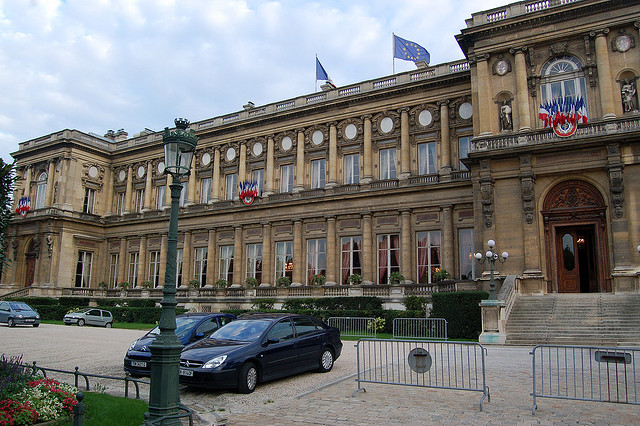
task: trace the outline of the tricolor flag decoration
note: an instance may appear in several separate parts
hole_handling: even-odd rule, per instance
[[[258,185],[256,181],[242,181],[239,185],[240,188],[239,193],[239,197],[242,202],[247,205],[252,204],[255,198],[258,194]]]
[[[24,196],[19,199],[17,208],[16,209],[16,213],[21,215],[22,217],[26,217],[27,214],[30,209],[30,197],[29,197]]]
[[[577,97],[571,97],[557,98],[546,102],[540,105],[538,118],[544,121],[544,127],[554,127],[558,125],[563,125],[569,123],[578,125],[580,123],[586,124],[588,120],[584,99],[581,95]]]

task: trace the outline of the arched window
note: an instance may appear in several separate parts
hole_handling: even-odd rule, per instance
[[[585,109],[587,105],[587,99],[586,84],[582,64],[578,58],[570,56],[563,56],[554,58],[547,62],[543,67],[541,71],[541,97],[542,103],[550,102],[555,99],[569,97],[576,99],[581,96],[584,99]]]
[[[36,195],[34,205],[36,209],[43,208],[44,206],[47,188],[47,182],[48,176],[46,172],[41,172],[37,179],[36,186]]]

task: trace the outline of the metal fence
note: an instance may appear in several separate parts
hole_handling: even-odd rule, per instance
[[[549,398],[594,401],[633,404],[640,404],[640,396],[638,392],[638,385],[640,381],[640,365],[636,360],[640,354],[640,348],[616,348],[581,346],[538,345],[534,347],[531,353],[533,361],[533,400],[532,415],[537,407],[537,398]]]
[[[360,339],[357,344],[357,380],[358,388],[353,393],[352,397],[359,391],[365,391],[362,383],[376,383],[472,391],[481,392],[480,407],[481,412],[484,400],[490,401],[489,389],[486,384],[485,363],[486,349],[477,343],[407,340]]]
[[[326,321],[329,326],[338,328],[340,330],[341,336],[360,337],[366,338],[371,337],[375,338],[377,335],[377,322],[376,318],[360,317],[331,317]]]
[[[447,320],[443,318],[395,318],[393,322],[393,338],[396,339],[406,338],[427,339],[448,340],[447,327]]]

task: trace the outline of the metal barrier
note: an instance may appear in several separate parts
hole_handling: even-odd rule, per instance
[[[351,396],[364,389],[361,383],[374,383],[473,391],[482,392],[480,403],[480,412],[485,398],[490,401],[489,389],[486,384],[485,363],[486,348],[477,343],[405,340],[360,339],[357,344],[357,379],[358,387]]]
[[[326,321],[329,326],[338,328],[340,330],[341,336],[360,337],[371,337],[375,338],[377,335],[377,322],[376,318],[360,317],[331,317]]]
[[[399,339],[406,338],[427,339],[448,340],[447,327],[447,320],[443,318],[395,318],[393,322],[393,339]]]
[[[533,359],[533,400],[532,415],[537,410],[537,398],[548,398],[633,404],[640,404],[640,398],[638,386],[640,379],[640,365],[635,361],[640,354],[640,348],[617,348],[576,346],[537,345],[530,353]]]

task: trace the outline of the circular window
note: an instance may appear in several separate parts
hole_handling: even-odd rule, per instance
[[[89,177],[94,178],[96,178],[98,175],[98,170],[96,166],[91,166],[88,171],[88,173]]]
[[[354,124],[350,124],[348,125],[347,125],[344,132],[347,139],[354,139],[357,135],[357,129],[355,125]]]
[[[124,170],[120,170],[119,175],[118,173],[118,178],[120,181],[124,181],[126,176],[126,172]]]
[[[232,147],[230,147],[226,152],[226,157],[227,161],[232,161],[234,160],[236,156],[236,152],[234,148]]]
[[[253,146],[253,155],[257,157],[261,155],[263,151],[263,147],[261,143],[255,143]]]
[[[201,158],[201,162],[203,166],[206,166],[210,164],[211,158],[210,154],[208,152],[204,152]]]
[[[433,117],[430,111],[426,110],[424,110],[419,114],[418,118],[419,124],[425,127],[430,125],[432,123]]]
[[[393,121],[390,117],[386,117],[381,121],[380,128],[383,133],[388,133],[392,131],[393,129]]]
[[[317,130],[313,133],[312,138],[312,140],[315,145],[319,145],[323,142],[324,138],[323,132],[319,130]]]
[[[139,166],[137,170],[137,175],[140,179],[141,178],[144,176],[145,172],[145,170],[143,166]]]
[[[157,172],[160,174],[164,173],[165,169],[165,165],[164,162],[160,161],[157,165]]]
[[[286,136],[282,139],[281,144],[281,146],[284,151],[288,151],[292,146],[292,141],[290,137]]]
[[[467,119],[471,118],[473,113],[473,109],[471,103],[466,102],[462,104],[461,104],[458,111],[459,115],[462,119]]]

